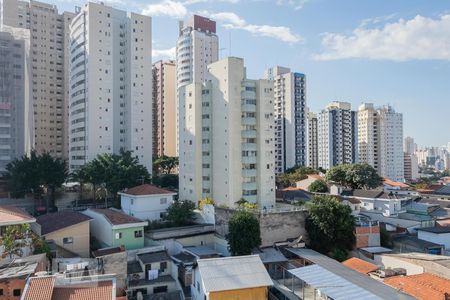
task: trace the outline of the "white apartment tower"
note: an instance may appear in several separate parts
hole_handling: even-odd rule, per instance
[[[40,153],[47,152],[58,158],[67,158],[68,152],[68,110],[68,92],[66,83],[68,82],[68,57],[67,53],[68,45],[68,27],[75,14],[69,12],[59,13],[55,5],[34,1],[1,0],[0,21],[1,25],[27,29],[30,31],[30,52],[32,87],[32,101],[34,113],[34,148]]]
[[[307,166],[317,169],[318,167],[318,122],[317,115],[312,112],[308,112],[307,117]]]
[[[404,138],[403,149],[404,152],[410,154],[415,153],[417,150],[417,144],[415,143],[413,138],[408,136]]]
[[[209,65],[210,80],[204,83],[195,82],[186,86],[179,91],[181,96],[180,119],[180,199],[186,199],[196,202],[203,197],[210,196],[220,205],[235,206],[235,202],[242,198],[252,203],[257,203],[260,208],[272,208],[275,204],[274,146],[273,111],[273,83],[268,80],[247,80],[243,59],[230,57]]]
[[[216,34],[216,22],[208,18],[197,15],[193,15],[186,23],[181,21],[179,24],[179,35],[176,46],[176,58],[177,102],[177,114],[183,105],[180,101],[185,98],[180,96],[179,89],[188,84],[197,82],[202,83],[208,78],[208,65],[218,60],[219,48],[218,36]],[[177,136],[176,141],[179,142],[179,115],[177,115]],[[176,145],[178,151],[180,145]]]
[[[151,17],[123,11],[101,4],[89,2],[82,8],[70,25],[70,127],[70,142],[69,157],[70,169],[78,168],[101,153],[117,153],[123,150],[130,150],[151,173],[152,161],[152,104]]]
[[[336,165],[343,164],[350,164],[355,162],[356,158],[356,152],[355,143],[357,138],[356,133],[355,118],[356,114],[351,109],[350,103],[337,101],[331,103],[323,110],[318,115],[317,129],[318,135],[318,166],[327,170],[328,169]]]
[[[358,112],[358,148],[359,162],[365,162],[371,165],[377,170],[379,175],[383,177],[398,181],[404,181],[404,163],[403,140],[403,127],[402,114],[395,112],[391,106],[385,106],[375,109],[372,103],[365,103],[360,106]]]
[[[275,143],[275,172],[279,174],[294,166],[305,166],[307,163],[307,150],[306,129],[307,125],[306,106],[306,78],[304,74],[293,72],[288,68],[276,66],[266,71],[266,78],[274,81],[274,99]]]
[[[2,176],[6,169],[7,164],[13,160],[29,153],[33,145],[33,140],[34,136],[33,131],[31,97],[31,72],[29,56],[29,30],[6,26],[2,26],[0,33],[0,173]]]

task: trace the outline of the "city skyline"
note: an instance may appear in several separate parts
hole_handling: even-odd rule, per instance
[[[308,75],[308,105],[313,112],[318,112],[331,101],[346,101],[357,107],[364,102],[372,102],[378,105],[389,105],[404,114],[404,135],[414,137],[419,146],[439,146],[447,144],[449,138],[444,135],[430,135],[427,123],[437,127],[446,127],[445,117],[450,108],[446,95],[450,94],[450,87],[445,83],[450,74],[448,43],[450,18],[447,1],[398,1],[384,5],[378,3],[361,3],[349,0],[336,2],[315,0],[281,1],[250,0],[174,1],[126,1],[115,0],[107,3],[119,8],[151,15],[153,22],[154,61],[173,57],[178,31],[178,20],[187,20],[192,13],[199,13],[218,21],[217,31],[220,38],[220,59],[230,55],[246,58],[250,78],[260,78],[268,67],[280,65]],[[83,5],[83,1],[61,1],[52,1],[61,10],[73,10],[74,5]],[[433,43],[433,47],[417,46],[417,39],[427,44]],[[363,47],[362,41],[367,41],[370,49]],[[413,41],[417,47],[407,47]]]

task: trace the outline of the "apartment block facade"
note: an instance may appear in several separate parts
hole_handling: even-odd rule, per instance
[[[176,148],[176,118],[177,114],[176,107],[176,68],[175,63],[172,59],[168,61],[158,61],[153,64],[153,148],[153,155],[160,156],[166,155],[171,157],[176,156],[177,151]]]
[[[25,29],[15,28],[7,26],[2,26],[0,33],[0,174],[5,173],[7,164],[13,160],[22,156],[30,152],[33,144],[33,121],[31,97],[31,72],[29,56],[29,31]]]
[[[369,103],[361,104],[358,110],[358,161],[367,163],[374,167],[380,176],[393,180],[400,181],[404,181],[404,163],[403,140],[403,124],[402,115],[394,111],[392,107],[388,106],[384,106],[376,109],[373,104]]]
[[[318,119],[316,114],[312,112],[308,112],[307,117],[307,166],[317,169],[318,167]]]
[[[266,78],[274,81],[274,104],[275,148],[275,172],[278,174],[285,172],[286,170],[295,166],[305,166],[307,163],[307,137],[306,129],[307,125],[306,104],[306,75],[295,72],[291,72],[289,68],[276,66],[266,71]]]
[[[68,152],[68,113],[67,109],[68,103],[67,83],[68,79],[68,58],[66,49],[68,48],[68,27],[75,14],[69,12],[59,13],[56,6],[36,1],[3,0],[1,4],[1,25],[27,29],[30,33],[30,54],[31,68],[32,100],[34,115],[34,143],[33,148],[39,153],[47,152],[58,158],[67,158]]]
[[[336,165],[343,164],[350,164],[355,162],[357,157],[356,148],[356,142],[357,138],[356,131],[356,114],[353,110],[352,112],[350,103],[336,101],[331,103],[323,110],[318,115],[318,126],[318,166],[327,170],[328,169]]]
[[[122,150],[130,150],[151,173],[152,159],[152,106],[151,21],[150,17],[115,9],[106,5],[89,2],[82,7],[70,26],[70,88],[69,163],[72,170],[78,168],[102,153],[118,153]]]
[[[274,147],[273,110],[273,83],[268,80],[247,80],[243,59],[230,57],[211,64],[208,68],[211,80],[203,83],[196,82],[185,86],[179,90],[181,98],[180,117],[180,199],[187,199],[195,202],[206,196],[212,197],[218,205],[235,206],[235,202],[242,198],[263,208],[272,208],[275,204]]]
[[[179,92],[180,88],[191,83],[201,83],[207,80],[209,74],[208,69],[208,65],[218,60],[219,52],[219,41],[216,32],[216,22],[208,18],[197,15],[193,15],[188,21],[179,23],[179,35],[176,46],[176,69],[177,91],[177,113],[184,104],[179,102],[184,99]],[[178,143],[180,138],[179,133],[180,129],[179,124],[180,116],[177,115],[177,152],[180,146]]]

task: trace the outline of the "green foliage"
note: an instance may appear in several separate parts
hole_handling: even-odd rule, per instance
[[[76,179],[81,183],[92,183],[95,192],[97,186],[103,186],[115,200],[118,192],[141,184],[146,182],[150,182],[150,175],[146,167],[140,164],[138,159],[134,156],[133,156],[131,151],[121,151],[120,154],[100,154],[95,158],[73,173],[72,178]]]
[[[21,197],[27,193],[32,192],[36,198],[40,198],[43,192],[43,186],[50,194],[50,207],[54,207],[55,194],[55,190],[61,186],[66,180],[68,176],[66,163],[64,160],[53,158],[50,154],[46,153],[39,155],[34,149],[29,156],[24,156],[9,163],[6,168],[7,172],[7,178],[14,197]]]
[[[211,198],[210,197],[206,197],[202,199],[201,199],[198,204],[199,209],[203,209],[203,206],[207,204],[211,205],[215,205],[215,201]]]
[[[383,227],[380,227],[380,243],[382,247],[391,248],[393,247],[393,245],[391,237],[387,230]]]
[[[23,254],[21,249],[29,247],[31,250],[32,244],[32,233],[29,224],[22,224],[18,225],[14,225],[6,226],[3,233],[0,237],[0,246],[4,246],[4,251],[1,258],[9,257],[13,257],[15,255],[21,257]]]
[[[292,167],[294,168],[287,169],[285,173],[278,175],[276,178],[277,185],[280,187],[284,187],[295,186],[296,182],[307,178],[307,175],[316,174],[318,174],[318,171],[312,168],[308,167]]]
[[[227,240],[230,246],[230,251],[233,256],[246,255],[250,255],[253,249],[260,246],[261,242],[261,235],[260,230],[259,223],[257,219],[251,212],[244,210],[239,210],[235,213],[234,213],[229,222],[229,232],[226,237]]]
[[[332,251],[330,256],[334,259],[340,262],[341,262],[345,261],[348,257],[348,251],[345,249],[338,248],[334,248]]]
[[[370,189],[378,187],[382,184],[383,180],[377,173],[375,169],[367,163],[361,164],[345,164],[336,166],[328,170],[326,174],[326,180],[332,182],[348,187],[355,189]]]
[[[176,200],[171,204],[167,210],[166,220],[172,223],[176,226],[182,226],[192,224],[194,220],[195,216],[194,211],[195,207],[195,203],[188,200]]]
[[[306,220],[306,229],[308,233],[310,241],[310,247],[322,253],[328,254],[336,249],[343,250],[351,250],[356,240],[354,230],[355,220],[351,213],[351,208],[348,206],[340,203],[336,197],[326,195],[314,196],[309,211],[309,215]]]
[[[152,179],[152,183],[163,188],[177,189],[179,185],[179,175],[177,174],[161,174],[163,175],[153,176]]]
[[[251,203],[244,199],[245,198],[240,198],[239,200],[235,202],[239,208],[244,209],[255,209],[257,208],[257,204],[255,203]]]
[[[317,180],[310,184],[309,188],[308,186],[308,191],[310,192],[323,193],[327,193],[329,190],[327,185],[325,181],[323,180]]]
[[[153,162],[153,166],[154,174],[158,175],[163,174],[169,174],[173,172],[178,166],[179,165],[179,161],[178,157],[170,157],[164,155],[160,157],[156,157]]]
[[[34,249],[33,254],[38,254],[45,253],[47,257],[47,258],[51,259],[51,250],[47,242],[41,238],[35,235],[33,238],[33,247]]]

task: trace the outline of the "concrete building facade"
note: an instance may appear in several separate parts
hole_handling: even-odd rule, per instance
[[[403,151],[406,153],[410,154],[415,153],[418,149],[417,145],[414,140],[413,138],[408,136],[404,138]]]
[[[251,80],[246,78],[243,58],[230,57],[212,64],[208,67],[211,80],[202,84],[197,82],[187,85],[179,90],[182,105],[180,109],[180,199],[187,199],[195,202],[206,196],[212,197],[217,203],[231,207],[235,206],[235,202],[242,198],[263,208],[271,208],[275,203],[274,148],[273,109],[273,83],[268,80]]]
[[[172,59],[167,61],[158,61],[153,64],[153,155],[160,156],[166,155],[171,157],[176,156],[177,151],[176,150],[176,118],[177,114],[176,107],[176,68],[175,63]]]
[[[55,5],[34,1],[3,0],[1,14],[1,24],[12,27],[28,29],[30,36],[30,52],[32,87],[32,101],[34,113],[34,143],[33,148],[39,153],[47,152],[57,158],[67,158],[68,152],[68,134],[67,115],[68,95],[67,91],[68,71],[68,58],[67,54],[68,44],[68,25],[76,14],[69,12],[59,13]]]
[[[307,166],[317,169],[318,167],[318,119],[316,114],[308,111],[307,118]]]
[[[336,101],[331,103],[323,110],[318,115],[318,167],[328,169],[336,165],[343,164],[350,164],[355,162],[357,156],[355,147],[357,138],[355,122],[356,118],[356,114],[353,110],[352,112],[350,103]]]
[[[70,134],[69,165],[72,170],[78,168],[102,153],[118,153],[122,150],[130,150],[151,173],[152,167],[152,67],[151,17],[130,13],[101,4],[88,2],[80,11],[71,24],[70,31]]]
[[[29,56],[29,30],[6,26],[2,26],[0,33],[0,173],[6,172],[6,167],[9,162],[30,152],[34,139],[33,112],[31,100],[31,72]]]
[[[177,113],[185,104],[180,102],[184,99],[180,93],[179,89],[186,85],[197,82],[202,83],[208,78],[208,65],[218,60],[219,48],[219,44],[218,37],[216,33],[216,22],[210,19],[197,15],[193,15],[188,22],[179,22],[179,35],[176,46],[176,69],[177,91]],[[180,116],[177,114],[177,154],[179,150]]]
[[[404,153],[404,179],[408,182],[412,182],[420,178],[419,174],[418,161],[417,157],[414,153],[408,154],[410,153]]]
[[[358,158],[359,162],[364,162],[369,164],[375,168],[380,176],[396,181],[404,181],[403,131],[403,127],[402,114],[395,112],[391,106],[384,106],[376,109],[370,102],[360,105],[358,112]]]
[[[307,163],[307,137],[306,128],[307,124],[306,99],[306,76],[300,73],[292,72],[287,68],[276,66],[266,71],[266,78],[274,81],[274,104],[275,148],[275,172],[279,174],[295,166],[305,166]]]

